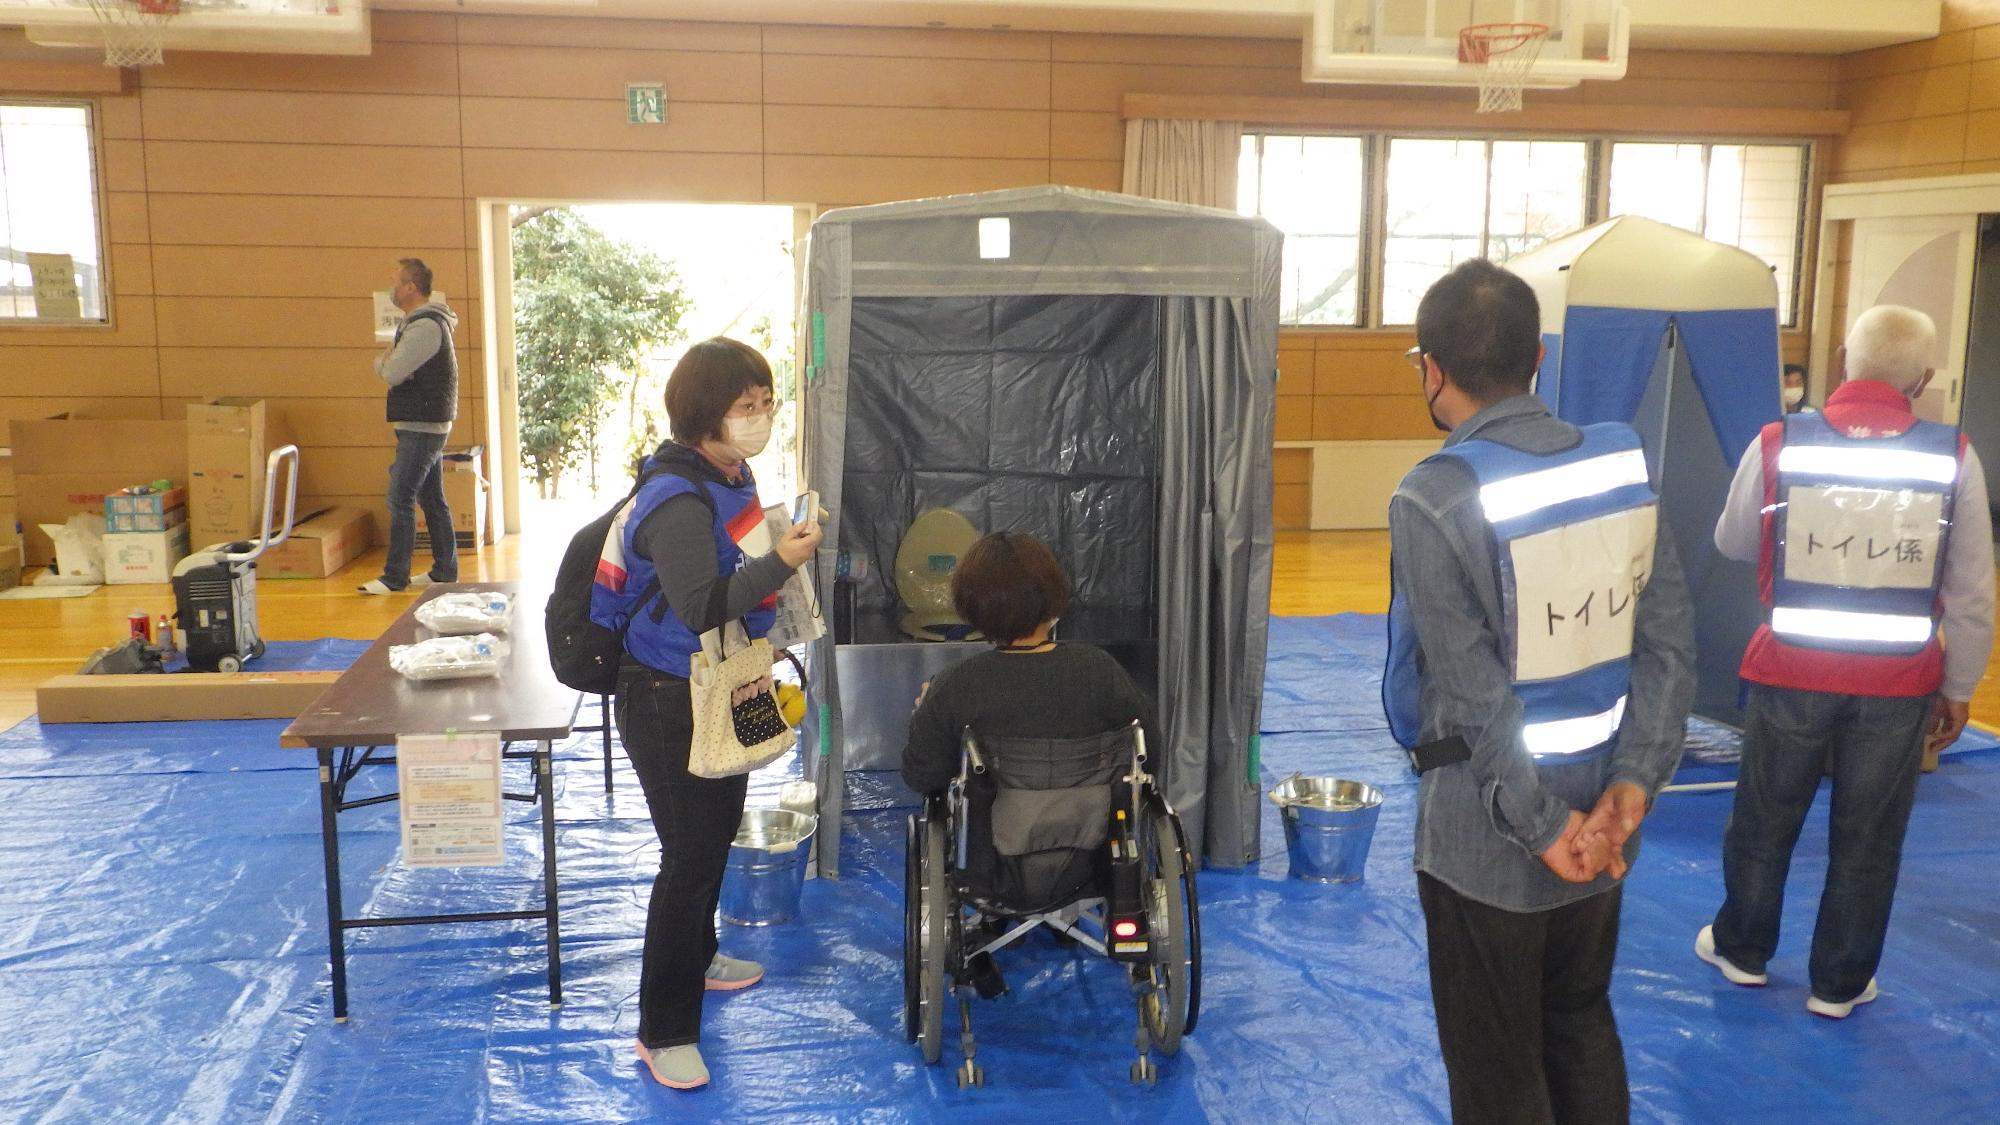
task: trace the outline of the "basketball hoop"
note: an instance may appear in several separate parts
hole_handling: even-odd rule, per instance
[[[102,28],[105,48],[105,65],[118,68],[157,65],[163,62],[162,45],[168,22],[180,12],[180,0],[88,0]]]
[[[1458,62],[1480,67],[1478,113],[1520,111],[1523,88],[1551,29],[1546,24],[1517,22],[1480,24],[1466,27],[1459,34]]]

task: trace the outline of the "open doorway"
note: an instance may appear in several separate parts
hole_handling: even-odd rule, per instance
[[[730,336],[756,347],[771,362],[780,408],[769,448],[750,463],[766,502],[779,503],[797,491],[798,467],[797,367],[794,356],[798,231],[795,209],[789,206],[645,203],[507,204],[506,209],[511,280],[513,387],[517,425],[519,521],[524,540],[558,554],[572,533],[629,488],[635,463],[655,448],[668,432],[663,402],[666,379],[689,345],[714,336]]]

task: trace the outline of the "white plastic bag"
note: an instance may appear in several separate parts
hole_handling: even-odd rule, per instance
[[[62,525],[40,524],[41,530],[50,537],[54,545],[57,563],[56,574],[44,577],[39,584],[54,585],[96,585],[104,583],[103,551],[106,522],[102,514],[79,512]]]
[[[390,647],[389,662],[393,669],[412,681],[424,681],[495,676],[509,651],[508,641],[490,634],[483,633],[477,635],[435,637],[409,645]]]
[[[425,602],[416,609],[415,616],[419,623],[441,635],[459,635],[506,632],[511,618],[513,595],[500,592],[479,591],[446,593]]]

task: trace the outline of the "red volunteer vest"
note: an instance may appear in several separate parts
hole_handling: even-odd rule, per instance
[[[1905,657],[1843,652],[1787,644],[1774,635],[1768,622],[1761,624],[1745,650],[1739,673],[1745,680],[1773,687],[1875,697],[1913,697],[1934,693],[1942,682],[1942,648],[1935,633],[1922,651]],[[1888,385],[1874,380],[1843,383],[1829,398],[1823,412],[1827,421],[1849,437],[1894,436],[1905,432],[1916,420],[1907,398]],[[1764,492],[1759,577],[1761,598],[1768,612],[1772,604],[1775,506],[1777,502],[1777,458],[1783,444],[1783,422],[1767,423],[1760,435]],[[1958,455],[1962,466],[1965,440],[1961,434]]]

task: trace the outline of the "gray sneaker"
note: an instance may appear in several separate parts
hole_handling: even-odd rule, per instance
[[[1717,968],[1730,983],[1746,987],[1757,987],[1765,985],[1769,979],[1767,973],[1753,973],[1740,968],[1716,951],[1711,926],[1704,926],[1698,933],[1695,945],[1695,952],[1699,958]]]
[[[1805,1005],[1807,1010],[1814,1014],[1833,1019],[1845,1019],[1856,1006],[1872,1002],[1878,998],[1877,980],[1871,977],[1864,989],[1859,995],[1845,1002],[1835,1002],[1823,1000],[1815,995],[1809,995]]]
[[[705,990],[727,991],[747,988],[761,980],[764,973],[763,967],[757,962],[729,957],[718,952],[713,958],[705,973]]]
[[[707,1084],[711,1077],[696,1044],[686,1044],[668,1047],[649,1048],[642,1041],[635,1044],[637,1053],[657,1082],[672,1089],[694,1089]]]

